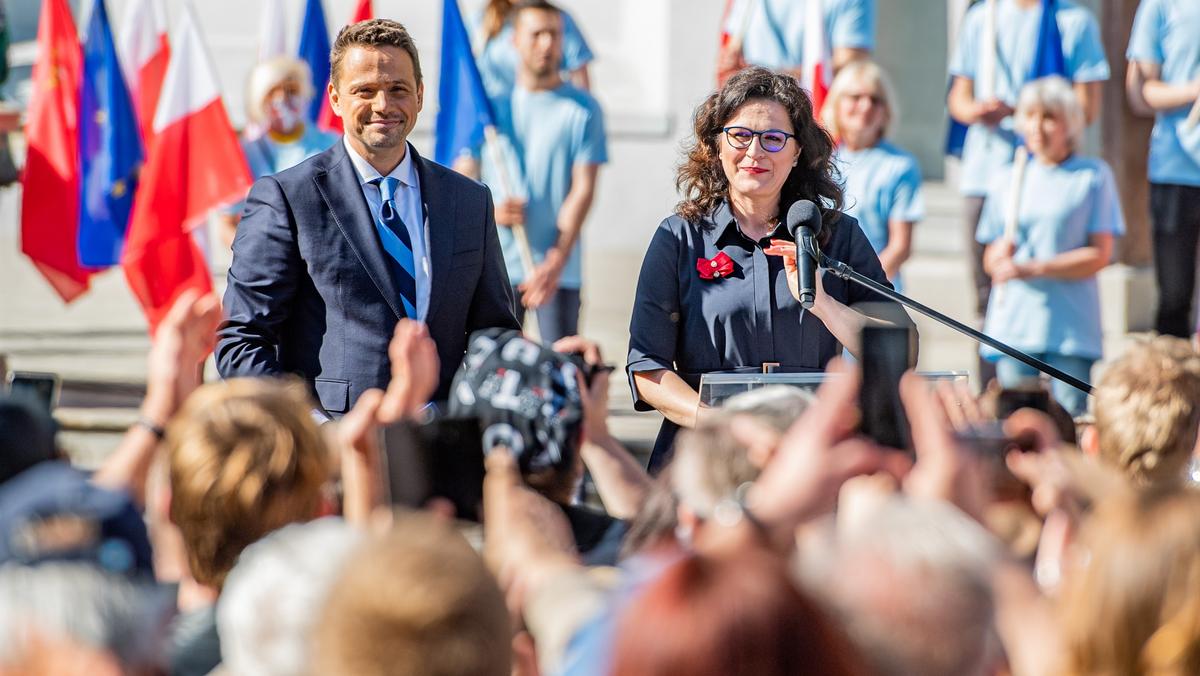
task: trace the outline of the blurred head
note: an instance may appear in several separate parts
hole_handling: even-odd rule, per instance
[[[364,154],[393,151],[403,148],[408,135],[416,125],[417,117],[423,106],[423,84],[419,58],[415,44],[404,26],[397,22],[385,19],[372,19],[343,27],[337,35],[330,54],[331,70],[329,93],[332,110],[342,119],[345,131],[352,144]]]
[[[330,589],[345,563],[366,537],[362,530],[333,517],[307,523],[287,525],[246,548],[226,581],[217,610],[217,620],[221,644],[222,664],[234,674],[270,676],[303,676],[310,673],[312,635]]]
[[[670,566],[621,612],[614,648],[611,675],[648,676],[754,674],[760,676],[814,674],[829,675],[861,673],[847,641],[816,605],[794,586],[781,559],[755,548],[720,558],[691,555]]]
[[[915,502],[896,497],[887,500],[861,519],[839,524],[837,532],[825,530],[823,541],[805,543],[802,569],[806,586],[823,597],[835,611],[860,653],[879,676],[918,674],[925,676],[966,676],[987,674],[995,657],[990,641],[994,605],[990,574],[1001,547],[979,525],[947,503]]]
[[[720,90],[710,95],[697,109],[694,119],[694,138],[677,173],[676,182],[685,199],[677,207],[677,214],[690,221],[697,222],[707,217],[722,200],[741,198],[778,200],[781,213],[797,199],[809,199],[837,210],[843,205],[843,195],[830,160],[833,144],[828,134],[813,118],[812,102],[794,77],[755,66],[741,71],[730,78]],[[749,132],[773,132],[767,135],[754,135]],[[731,127],[738,127],[730,133],[724,130]]]
[[[52,563],[31,567],[15,565],[0,566],[0,673],[37,674],[85,673],[89,674],[158,673],[161,666],[159,647],[165,639],[165,629],[173,611],[173,597],[159,589],[140,587],[123,577],[106,573],[91,565],[74,563]],[[74,658],[66,661],[74,670],[67,671],[62,659],[64,651]],[[65,671],[53,671],[49,664],[54,664]]]
[[[305,113],[314,95],[311,72],[306,62],[291,56],[279,56],[259,63],[252,71],[248,83],[246,100],[248,120],[277,133],[291,133],[303,124]]]
[[[479,556],[451,526],[419,512],[398,517],[390,532],[374,537],[354,552],[330,591],[323,615],[317,620],[314,672],[331,676],[509,676],[511,667],[511,630],[502,592]]]
[[[451,386],[449,408],[451,416],[478,417],[483,434],[484,453],[497,446],[505,446],[513,452],[525,482],[548,499],[561,504],[570,504],[584,472],[580,452],[583,428],[582,394],[579,387],[579,369],[571,358],[527,339],[514,330],[491,329],[476,332],[471,337],[466,356]]]
[[[181,532],[193,577],[202,584],[220,588],[244,548],[284,525],[315,519],[322,501],[322,489],[331,472],[331,454],[310,413],[314,407],[302,383],[261,379],[235,379],[203,386],[192,395],[167,429],[166,443],[171,495],[170,518]]]
[[[0,485],[18,474],[43,461],[56,459],[59,455],[56,449],[54,420],[43,409],[33,402],[10,395],[0,395]]]
[[[884,70],[876,63],[866,60],[855,60],[843,67],[838,73],[831,85],[821,115],[822,122],[828,132],[835,138],[843,140],[852,139],[856,145],[871,146],[887,136],[897,117],[894,89]]]
[[[1055,162],[1060,162],[1071,154],[1081,143],[1086,124],[1083,108],[1071,84],[1063,77],[1051,76],[1032,81],[1021,89],[1015,115],[1017,125],[1024,137],[1026,145],[1035,156]]]
[[[1119,469],[1141,486],[1177,484],[1184,479],[1189,464],[1197,450],[1197,434],[1200,429],[1200,356],[1185,339],[1160,336],[1137,343],[1106,367],[1094,390],[1095,431],[1085,433],[1084,447],[1088,450],[1095,450],[1103,461]]]
[[[1068,651],[1068,674],[1160,674],[1181,675],[1200,673],[1200,526],[1200,494],[1186,489],[1152,489],[1126,500],[1113,500],[1101,504],[1091,519],[1085,524],[1065,574],[1060,603],[1060,624]]]
[[[520,62],[520,66],[524,72],[536,78],[546,78],[558,72],[562,58],[563,23],[561,11],[550,3],[543,0],[520,0],[513,8],[513,39]]]

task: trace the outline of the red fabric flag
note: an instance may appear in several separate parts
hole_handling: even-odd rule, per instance
[[[327,92],[317,92],[317,95],[324,98],[317,122],[319,129],[340,135],[344,132],[341,120],[332,109]],[[355,23],[373,18],[371,0],[360,0],[349,23]]]
[[[134,0],[126,8],[121,27],[119,50],[126,82],[129,87],[143,137],[143,146],[148,149],[153,139],[153,122],[170,55],[162,0]]]
[[[189,6],[185,4],[153,126],[156,141],[149,152],[133,210],[122,262],[130,286],[143,308],[153,332],[178,295],[190,287],[204,292],[212,290],[210,274],[203,255],[190,234],[214,207],[243,198],[252,181],[248,167],[220,97],[216,77]]]
[[[64,301],[70,302],[88,289],[91,272],[80,266],[77,250],[79,189],[78,142],[79,91],[82,69],[82,52],[70,8],[65,0],[43,0],[38,31],[38,56],[32,70],[32,93],[27,113],[26,133],[28,153],[22,179],[23,191],[21,210],[22,249]]]
[[[806,8],[801,85],[812,97],[814,117],[819,120],[831,82],[833,71],[831,54],[825,31],[825,21],[823,0],[807,0]]]

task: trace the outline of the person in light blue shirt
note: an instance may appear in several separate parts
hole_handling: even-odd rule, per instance
[[[1156,117],[1149,150],[1149,173],[1155,268],[1158,293],[1155,327],[1159,333],[1187,337],[1195,325],[1191,319],[1197,263],[1197,247],[1200,240],[1200,126],[1187,120],[1200,96],[1200,3],[1193,0],[1144,0],[1138,7],[1128,48],[1127,94],[1134,111]]]
[[[494,97],[508,94],[516,84],[516,76],[520,59],[513,38],[513,8],[517,3],[512,0],[489,0],[484,9],[471,17],[472,42],[487,95]],[[579,27],[565,10],[562,14],[562,53],[560,70],[567,75],[567,79],[581,89],[588,90],[590,85],[588,67],[594,56]]]
[[[963,149],[959,188],[965,198],[966,231],[974,254],[971,259],[977,294],[976,309],[981,317],[986,307],[990,283],[981,266],[982,251],[973,238],[991,178],[1001,169],[1012,162],[1018,141],[1011,114],[1019,93],[1028,80],[1033,66],[1042,17],[1044,0],[995,0],[996,51],[994,61],[985,57],[989,3],[985,0],[967,11],[950,65],[952,84],[948,102],[950,114],[959,122],[969,126]],[[1109,79],[1110,72],[1097,21],[1090,11],[1071,0],[1056,0],[1056,19],[1061,36],[1067,78],[1073,83],[1089,125],[1095,118],[1100,108],[1101,82]],[[992,72],[992,88],[988,90],[988,69]],[[988,61],[994,62],[994,69],[986,68]]]
[[[910,256],[913,226],[925,217],[920,171],[915,157],[885,139],[896,117],[893,89],[883,69],[873,61],[859,60],[844,67],[832,83],[822,117],[823,124],[838,143],[835,156],[844,184],[846,206],[844,212],[856,218],[878,256],[882,267],[895,288],[901,291],[900,267]]]
[[[772,69],[798,72],[803,61],[806,14],[806,0],[734,0],[722,29],[732,38],[720,55],[718,70],[726,76],[748,65],[759,65]],[[825,42],[831,52],[834,69],[838,69],[854,60],[868,56],[875,47],[876,0],[824,0]]]
[[[1057,76],[1030,82],[1022,92],[1015,117],[1031,154],[1018,180],[1014,180],[1015,165],[996,174],[989,189],[977,233],[977,240],[987,246],[983,263],[995,287],[986,314],[984,332],[1071,375],[1087,381],[1093,363],[1103,355],[1099,295],[1096,274],[1109,263],[1115,237],[1124,234],[1124,222],[1112,171],[1101,159],[1082,157],[1075,153],[1085,124],[1082,107],[1068,82]],[[1038,374],[1031,368],[984,345],[981,355],[996,362],[997,377],[1002,386],[1011,387]],[[1087,409],[1086,394],[1057,380],[1052,385],[1053,396],[1075,416]],[[1014,230],[1005,227],[1013,220],[1010,214],[1014,184],[1019,191]]]
[[[456,163],[456,167],[469,175],[478,173],[496,197],[495,214],[510,279],[524,308],[536,312],[541,341],[548,342],[577,333],[582,283],[581,231],[593,199],[599,167],[608,160],[603,114],[594,97],[562,79],[560,67],[563,32],[562,12],[543,0],[523,0],[515,5],[513,20],[514,42],[520,60],[516,83],[511,92],[491,98],[500,138],[481,148],[478,162]],[[532,255],[532,269],[526,271],[519,242],[512,225],[523,224]]]
[[[241,146],[253,178],[271,175],[292,167],[332,146],[337,140],[337,136],[326,133],[305,122],[305,112],[314,95],[309,68],[304,61],[288,56],[281,56],[259,63],[251,73],[247,90],[247,127],[241,138]],[[223,209],[218,213],[220,233],[227,245],[231,245],[244,203],[240,202]]]

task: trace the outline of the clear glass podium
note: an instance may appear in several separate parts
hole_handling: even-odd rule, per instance
[[[793,387],[813,391],[828,378],[835,377],[824,373],[776,373],[719,373],[705,374],[701,376],[699,392],[702,405],[713,407],[719,407],[729,398],[742,393],[777,385]],[[943,381],[968,383],[968,371],[933,371],[917,373],[922,377],[932,381]]]

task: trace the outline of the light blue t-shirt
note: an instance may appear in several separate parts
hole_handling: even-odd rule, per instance
[[[1042,14],[1041,4],[1023,10],[1014,0],[998,0],[996,17],[997,35],[997,51],[994,96],[1015,107],[1021,88],[1026,84],[1033,65]],[[1090,11],[1069,0],[1059,0],[1057,21],[1061,35],[1068,79],[1077,83],[1109,80],[1110,72],[1097,22]],[[969,127],[962,155],[960,190],[964,195],[981,196],[986,195],[991,176],[1000,168],[1011,163],[1017,144],[1013,117],[1009,116],[996,128],[977,123]],[[950,74],[974,80],[976,98],[983,98],[986,94],[980,90],[980,65],[984,40],[986,4],[981,2],[969,10],[965,18],[950,65]]]
[[[252,139],[243,137],[240,142],[253,179],[274,174],[292,167],[309,158],[327,149],[339,140],[338,136],[321,131],[311,124],[307,124],[301,137],[294,142],[282,143],[275,141],[267,133]],[[227,213],[240,213],[244,205],[243,201],[225,208]]]
[[[1058,166],[1045,165],[1030,157],[1023,177],[1014,258],[1016,262],[1048,259],[1067,251],[1089,245],[1089,235],[1103,233],[1123,235],[1125,228],[1117,190],[1110,167],[1098,158],[1073,156]],[[984,332],[1025,352],[1046,352],[1097,359],[1103,355],[1098,285],[1095,277],[1072,280],[1042,278],[1007,281],[1001,294],[993,289],[985,319]],[[990,187],[975,236],[984,245],[1002,237],[1013,172],[1011,167],[996,174]],[[998,358],[1001,353],[981,345],[981,354],[990,359]]]
[[[505,23],[500,32],[485,44],[481,45],[483,32],[482,28],[483,12],[477,12],[471,18],[471,32],[478,65],[485,89],[490,97],[506,95],[515,85],[515,75],[519,59],[513,40],[513,28],[511,19]],[[562,61],[561,68],[564,73],[576,70],[591,62],[594,56],[576,23],[567,12],[562,11],[563,32],[562,41]]]
[[[1175,85],[1188,83],[1200,77],[1200,0],[1143,0],[1136,12],[1127,54],[1128,60],[1153,63],[1161,65],[1161,78],[1164,83]],[[1180,129],[1189,114],[1191,106],[1184,106],[1174,110],[1158,112],[1151,138],[1149,154],[1149,180],[1154,183],[1200,186],[1200,154],[1189,154],[1180,143]]]
[[[839,145],[835,152],[835,160],[844,180],[845,200],[845,213],[856,218],[876,253],[880,253],[889,242],[889,219],[916,223],[924,218],[925,211],[919,166],[914,156],[885,140],[873,147],[857,151]],[[900,280],[894,279],[892,284],[896,285]]]
[[[804,0],[735,0],[726,20],[724,30],[732,36],[740,33],[744,24],[743,55],[747,63],[777,69],[797,66],[802,63],[806,14]],[[830,48],[854,48],[872,50],[875,44],[876,0],[825,0],[824,5],[826,39]],[[745,13],[752,9],[753,13],[746,25]]]
[[[526,198],[525,227],[532,251],[535,265],[542,261],[546,253],[558,240],[558,213],[571,188],[572,170],[577,164],[602,164],[607,162],[607,143],[602,112],[596,99],[567,82],[553,90],[531,91],[516,86],[508,96],[492,98],[498,130],[509,144],[520,166],[510,166],[507,172],[509,181],[520,181],[513,196]],[[513,284],[524,282],[524,276],[519,252],[509,228],[499,227],[499,233],[509,277]],[[493,161],[494,153],[484,147],[481,159],[481,178],[491,188],[496,202],[507,198],[501,176]],[[580,289],[582,279],[580,242],[577,240],[560,279],[560,288]]]

